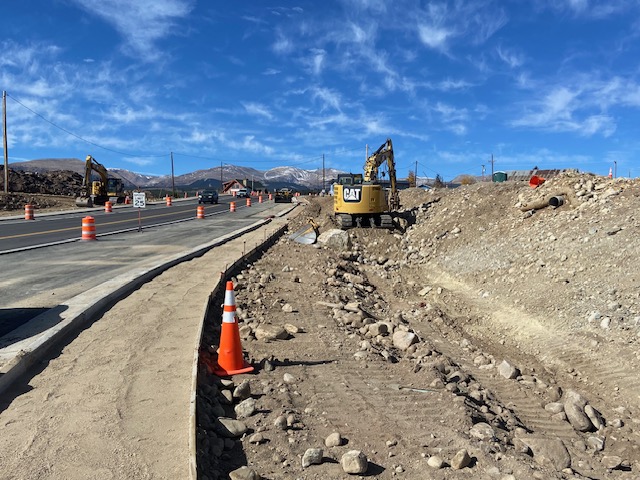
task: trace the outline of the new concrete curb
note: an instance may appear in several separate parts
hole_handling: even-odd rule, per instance
[[[168,258],[160,263],[150,267],[134,269],[70,299],[64,303],[35,317],[32,321],[42,325],[53,325],[42,333],[18,342],[2,350],[1,358],[8,360],[0,368],[0,394],[4,393],[9,387],[35,364],[42,360],[49,352],[69,335],[81,328],[98,313],[120,300],[144,283],[176,265],[202,255],[213,248],[266,225],[271,219],[267,218],[224,236],[212,242],[195,247],[186,253],[182,253]],[[14,333],[20,334],[22,327]]]

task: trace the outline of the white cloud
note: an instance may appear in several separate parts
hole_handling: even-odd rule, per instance
[[[282,31],[276,31],[276,38],[272,46],[272,50],[276,53],[282,55],[286,55],[292,52],[294,48],[294,42],[290,38],[286,37]]]
[[[69,0],[89,13],[98,16],[111,25],[122,35],[129,50],[149,61],[155,60],[160,54],[155,45],[157,41],[176,33],[176,21],[187,17],[195,5],[195,0]]]
[[[315,100],[320,100],[321,104],[321,112],[328,108],[334,109],[340,112],[341,108],[341,103],[340,94],[327,88],[321,87],[315,87],[311,89],[312,99]]]
[[[590,114],[585,111],[594,107],[594,91],[586,92],[577,88],[571,89],[565,86],[554,87],[538,101],[533,104],[531,110],[512,122],[512,126],[523,127],[530,127],[549,131],[562,132],[575,132],[581,135],[590,136],[598,133],[606,137],[610,136],[616,129],[616,122],[612,116],[604,113]]]
[[[255,102],[243,102],[242,104],[248,114],[264,117],[269,120],[273,120],[274,117],[266,106],[262,104]]]
[[[496,49],[499,58],[504,62],[511,68],[514,68],[522,66],[524,62],[523,55],[517,53],[513,50],[499,45]]]
[[[453,32],[445,28],[426,25],[419,25],[418,28],[419,39],[428,47],[440,51],[446,51],[448,46],[447,42],[452,35],[453,37]]]

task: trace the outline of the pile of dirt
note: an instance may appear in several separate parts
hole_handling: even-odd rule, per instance
[[[80,190],[83,180],[81,175],[72,171],[54,171],[37,173],[33,172],[26,172],[9,169],[9,194],[0,193],[0,214],[14,214],[18,211],[23,211],[26,204],[32,204],[36,210],[59,210],[74,207],[75,198]],[[4,183],[4,168],[0,166],[0,178]]]
[[[403,190],[398,230],[351,229],[315,245],[301,245],[284,238],[235,278],[243,347],[257,367],[255,375],[239,375],[229,382],[205,375],[200,396],[200,461],[204,478],[216,478],[247,464],[231,478],[255,478],[248,470],[267,478],[344,478],[354,472],[378,478],[548,478],[637,478],[640,467],[636,430],[640,381],[629,373],[640,368],[638,349],[640,313],[637,303],[639,277],[634,270],[639,244],[635,239],[640,182],[576,174],[559,176],[534,189],[523,183],[482,183],[449,190]],[[331,198],[314,197],[289,227],[294,232],[312,216],[325,235],[334,227]],[[223,417],[238,418],[231,434]]]

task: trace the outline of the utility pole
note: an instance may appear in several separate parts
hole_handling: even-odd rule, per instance
[[[8,193],[9,174],[8,165],[7,126],[6,115],[6,91],[3,91],[3,137],[4,159],[4,194]]]
[[[223,190],[223,163],[221,160],[220,165],[220,191],[222,194]]]
[[[322,154],[322,179],[323,177],[322,185],[322,189],[326,194],[325,189],[325,156],[326,155]]]
[[[614,178],[617,178],[617,162],[618,161],[614,160]]]
[[[481,165],[482,169],[482,180],[484,183],[485,179],[485,165],[483,164]]]
[[[415,161],[414,179],[414,187],[417,187],[418,181],[417,182],[418,165],[418,161]]]
[[[491,180],[493,183],[494,179],[494,158],[492,153],[491,155]]]
[[[174,152],[170,152],[171,162],[171,166],[172,186],[172,190],[173,196],[175,199],[176,194],[175,189],[174,170],[173,153]]]

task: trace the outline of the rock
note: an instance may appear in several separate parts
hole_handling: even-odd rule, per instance
[[[255,413],[256,409],[256,402],[254,398],[249,398],[237,404],[234,408],[237,418],[240,419],[249,417]]]
[[[245,423],[239,420],[224,417],[218,418],[219,424],[216,430],[223,436],[229,438],[234,438],[239,437],[245,433],[248,429]]]
[[[344,454],[341,459],[340,463],[344,472],[351,474],[362,474],[367,472],[368,466],[368,460],[365,454],[358,450],[351,450]]]
[[[395,347],[401,350],[406,350],[413,344],[418,342],[418,339],[415,333],[411,332],[400,331],[396,331],[393,335],[392,339],[394,347]]]
[[[279,429],[284,430],[287,428],[287,420],[285,416],[281,415],[276,418],[274,422],[274,426]]]
[[[427,460],[427,464],[431,467],[435,469],[439,469],[443,467],[444,465],[444,460],[440,457],[436,455],[433,455]]]
[[[251,394],[251,389],[250,382],[245,380],[238,386],[234,389],[233,394],[233,398],[244,400],[249,398]]]
[[[588,404],[584,408],[584,412],[587,416],[597,431],[604,426],[604,422],[603,418],[600,413],[594,408]]]
[[[284,313],[292,313],[294,310],[292,306],[288,303],[285,303],[281,308]]]
[[[601,462],[604,467],[608,469],[615,469],[621,466],[622,462],[622,458],[618,456],[610,455],[606,455],[602,457]]]
[[[517,438],[522,442],[532,451],[534,459],[539,465],[546,466],[554,467],[558,472],[571,466],[571,457],[565,445],[560,439],[554,438],[549,438],[537,436],[523,436]]]
[[[426,296],[432,289],[432,287],[430,286],[426,286],[418,292],[418,295],[421,296]]]
[[[587,438],[587,442],[588,446],[592,448],[595,452],[601,451],[605,448],[604,447],[605,442],[603,438],[595,436],[591,436]]]
[[[452,458],[450,463],[452,468],[455,470],[459,470],[464,468],[468,466],[471,462],[471,458],[468,453],[466,449],[462,449],[457,452],[455,456]]]
[[[559,402],[551,402],[544,405],[544,409],[549,412],[553,414],[556,414],[564,411],[564,407],[563,403]]]
[[[252,435],[248,438],[249,443],[256,444],[260,444],[265,442],[265,438],[262,433],[259,432]]]
[[[304,330],[303,329],[295,325],[291,324],[284,324],[284,329],[291,335],[297,334],[302,332]]]
[[[385,335],[389,332],[387,324],[382,322],[378,322],[368,326],[368,331],[372,336]]]
[[[342,437],[341,437],[340,433],[336,432],[332,432],[325,440],[325,446],[330,447],[338,446],[342,445],[343,441]]]
[[[257,340],[273,341],[277,339],[281,340],[285,340],[289,338],[289,334],[287,332],[283,327],[274,325],[259,325],[255,330],[255,336]]]
[[[508,379],[515,379],[520,373],[518,369],[510,364],[507,360],[503,360],[498,367],[498,373],[504,377]]]
[[[283,375],[283,379],[284,383],[288,384],[292,384],[296,382],[296,378],[291,374],[290,373],[286,373]]]
[[[587,401],[579,393],[573,390],[568,390],[565,395],[564,405],[564,409],[566,416],[573,428],[581,432],[585,432],[589,431],[594,427],[591,421],[584,411]]]
[[[230,480],[260,480],[261,476],[254,470],[246,466],[243,466],[233,471],[229,472],[229,476]]]
[[[490,441],[494,439],[495,435],[494,429],[488,424],[483,422],[479,422],[472,427],[469,432],[470,436],[476,438],[480,440]]]
[[[320,234],[317,239],[318,243],[327,247],[342,250],[349,250],[351,247],[351,239],[348,232],[338,229],[330,229]]]
[[[323,450],[319,448],[308,448],[305,452],[302,458],[302,468],[306,468],[314,464],[322,464]]]

